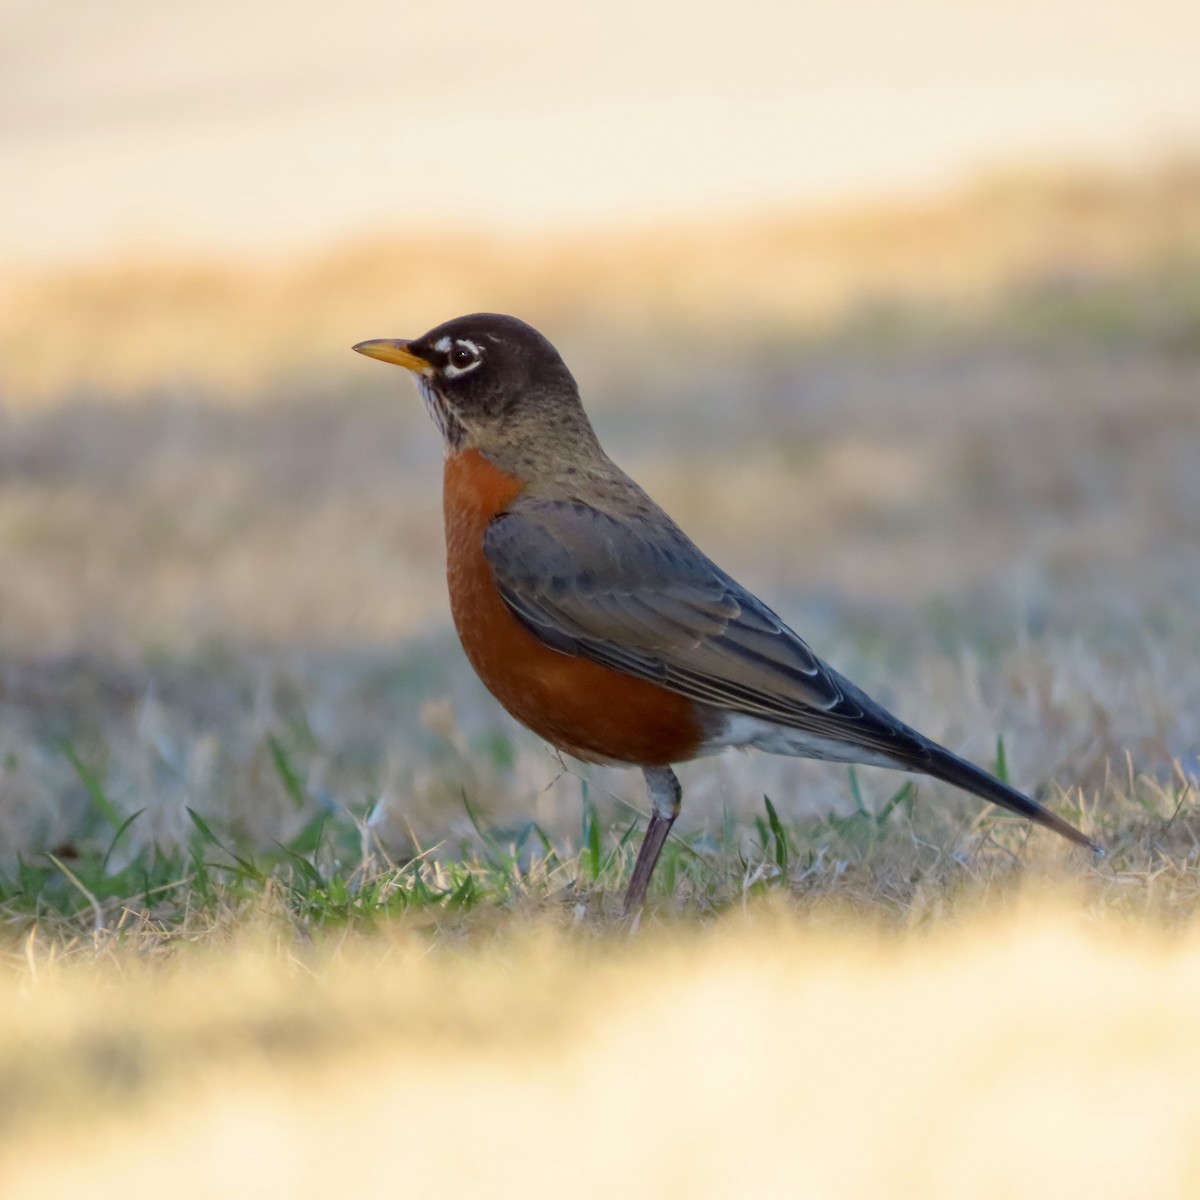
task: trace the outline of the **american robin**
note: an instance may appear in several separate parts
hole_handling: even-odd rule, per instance
[[[486,687],[517,720],[560,749],[583,760],[642,767],[652,809],[625,898],[625,911],[640,908],[664,842],[680,808],[681,788],[670,765],[735,746],[838,762],[877,765],[925,773],[1038,822],[1098,854],[1101,848],[1057,815],[901,722],[819,659],[779,616],[710,560],[603,450],[582,407],[576,382],[553,345],[534,328],[508,315],[476,314],[453,319],[412,341],[384,339],[361,342],[353,350],[409,369],[444,440],[444,517],[450,609],[465,652]]]

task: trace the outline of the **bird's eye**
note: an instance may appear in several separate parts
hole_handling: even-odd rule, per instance
[[[460,370],[470,366],[477,362],[480,356],[478,351],[473,347],[460,342],[455,344],[449,355],[449,361],[452,366]]]

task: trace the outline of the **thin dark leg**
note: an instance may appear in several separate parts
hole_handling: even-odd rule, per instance
[[[680,810],[681,787],[672,770],[666,767],[644,768],[644,773],[652,809],[650,821],[637,855],[633,872],[624,900],[624,913],[628,915],[640,909],[644,901],[648,885],[670,830]]]

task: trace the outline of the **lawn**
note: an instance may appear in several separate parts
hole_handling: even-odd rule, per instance
[[[397,333],[380,297],[397,273],[345,252],[283,280],[267,271],[206,277],[171,265],[13,284],[0,308],[0,345],[23,363],[0,378],[0,1064],[0,1193],[4,1196],[390,1193],[921,1196],[1194,1194],[1200,1187],[1195,1137],[1200,698],[1200,342],[1193,178],[1141,188],[981,195],[888,224],[764,225],[689,254],[686,230],[656,245],[624,243],[530,271],[528,310],[570,352],[603,442],[714,558],[781,612],[825,658],[918,728],[1036,795],[1106,845],[1103,862],[936,783],[877,771],[735,753],[682,768],[685,804],[639,924],[618,917],[646,804],[638,775],[565,761],[509,721],[475,681],[447,625],[442,577],[437,440],[407,380],[351,356],[351,341]],[[58,306],[77,336],[59,359],[35,317]],[[255,314],[286,293],[295,312],[254,347]],[[758,308],[720,288],[735,274],[767,281]],[[512,263],[500,254],[478,285],[489,296]],[[471,280],[460,262],[444,292],[457,307]],[[419,299],[411,284],[395,309],[407,320]],[[797,281],[822,246],[820,280]],[[612,297],[634,288],[624,323]]]

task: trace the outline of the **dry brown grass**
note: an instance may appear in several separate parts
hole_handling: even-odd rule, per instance
[[[671,924],[634,939],[563,932],[560,922],[523,922],[439,949],[403,925],[366,939],[342,935],[306,945],[267,920],[220,948],[179,948],[169,960],[110,949],[94,961],[50,960],[35,947],[0,970],[0,1022],[22,1035],[0,1045],[1,1188],[9,1200],[75,1194],[99,1197],[298,1195],[428,1193],[462,1196],[582,1196],[1059,1197],[1192,1196],[1200,1187],[1196,1140],[1200,954],[1194,922],[1170,934],[1096,914],[1076,895],[1034,888],[995,907],[890,932],[833,908],[798,917],[784,907],[755,905],[708,928]]]
[[[947,199],[810,216],[783,213],[753,220],[555,239],[491,240],[457,233],[397,235],[287,263],[134,261],[38,273],[7,272],[0,293],[0,395],[16,410],[49,403],[80,391],[127,398],[198,388],[214,398],[240,400],[283,394],[314,380],[352,377],[347,345],[368,336],[413,334],[456,313],[484,309],[513,312],[576,334],[584,345],[600,328],[638,344],[658,345],[668,331],[686,329],[732,342],[835,325],[857,311],[870,323],[893,304],[918,302],[954,319],[1016,293],[1018,313],[1048,287],[1053,311],[1096,292],[1100,318],[1139,321],[1172,336],[1180,302],[1191,305],[1190,330],[1195,326],[1195,286],[1178,269],[1200,253],[1200,169],[1183,160],[1152,174],[1126,177],[1083,172],[1001,175]]]
[[[289,270],[146,268],[4,284],[5,407],[0,416],[0,1028],[0,1194],[382,1194],[967,1196],[1184,1196],[1200,1190],[1195,1107],[1200,736],[1200,435],[1195,174],[1168,178],[989,190],[902,215],[733,227],[707,243],[688,232],[564,250],[432,245],[338,255]],[[610,921],[629,847],[597,873],[580,846],[581,773],[610,851],[643,802],[637,776],[564,766],[484,697],[445,627],[435,435],[401,379],[344,351],[358,337],[416,329],[461,308],[516,307],[565,344],[607,445],[715,557],[782,611],[829,660],[925,731],[988,765],[1002,736],[1009,773],[1109,845],[1102,866],[936,786],[876,821],[897,777],[863,771],[859,813],[843,770],[757,755],[687,766],[685,812],[641,936],[630,941]],[[310,855],[316,879],[279,852],[325,813],[335,834]],[[550,839],[512,870],[496,856],[532,818]],[[190,807],[270,878],[243,872],[195,830]],[[760,819],[770,795],[791,840],[786,873]]]
[[[393,845],[472,834],[460,799],[463,788],[496,823],[534,817],[558,838],[577,830],[579,782],[485,698],[445,630],[435,436],[414,400],[370,397],[233,411],[180,402],[172,408],[64,407],[10,422],[2,442],[0,625],[0,862],[73,840],[87,822],[87,795],[60,747],[64,737],[79,745],[124,816],[144,808],[123,855],[189,834],[186,806],[231,823],[264,846],[332,803],[376,812]],[[1016,783],[1085,789],[1090,813],[1118,804],[1109,773],[1171,779],[1176,760],[1195,773],[1200,697],[1195,609],[1199,597],[1196,360],[1152,351],[1024,353],[989,346],[875,356],[829,346],[790,359],[753,360],[728,378],[701,356],[682,363],[680,391],[642,382],[644,397],[600,395],[605,440],[713,555],[782,610],[828,659],[930,734],[987,763],[1003,734]],[[712,828],[726,808],[740,818],[759,812],[763,791],[795,818],[850,803],[842,771],[752,755],[696,765],[688,770],[688,828]],[[273,770],[268,737],[283,737],[298,759],[310,800],[296,813]],[[595,772],[592,778],[640,806],[636,776]],[[893,785],[883,775],[865,785],[881,801]]]

